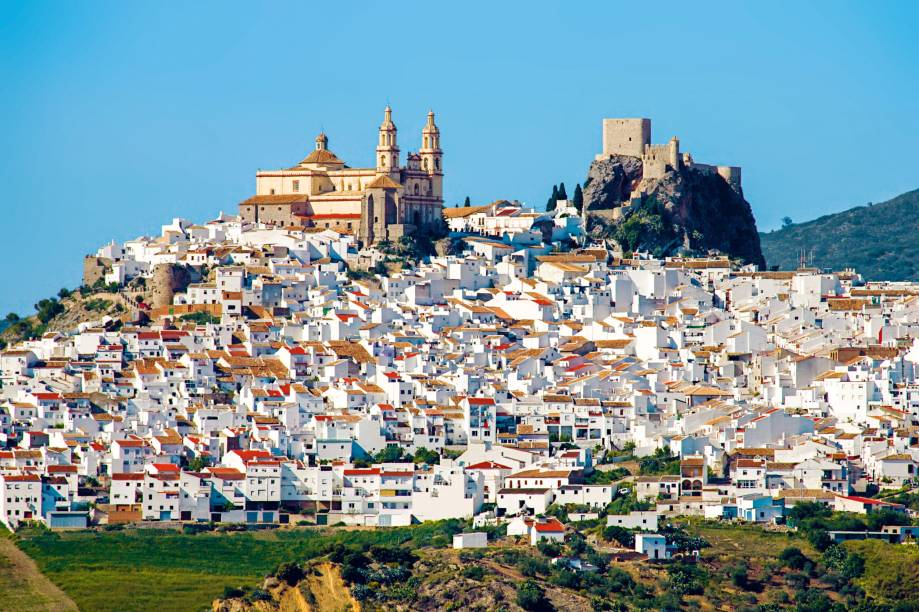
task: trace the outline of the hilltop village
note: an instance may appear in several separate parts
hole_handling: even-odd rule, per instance
[[[765,271],[717,256],[656,259],[646,254],[618,252],[586,237],[577,205],[562,199],[549,214],[504,199],[486,205],[443,208],[440,133],[430,113],[420,148],[402,167],[391,110],[387,108],[376,150],[377,168],[350,169],[330,150],[324,133],[304,161],[288,170],[258,172],[257,194],[239,204],[239,214],[224,214],[201,225],[176,218],[157,235],[103,246],[85,261],[84,298],[104,289],[119,296],[118,308],[70,328],[11,343],[0,355],[0,521],[12,529],[35,520],[54,528],[141,522],[295,523],[389,526],[465,517],[480,526],[507,523],[508,533],[539,539],[563,539],[568,525],[550,516],[556,507],[589,519],[616,503],[624,511],[606,514],[607,525],[641,531],[634,550],[653,559],[669,557],[672,544],[656,531],[673,515],[778,524],[797,503],[816,502],[835,510],[908,516],[906,505],[879,499],[878,493],[915,484],[919,454],[919,285],[864,282],[855,271]],[[640,121],[635,149],[617,148],[614,153],[682,165],[676,140],[660,151],[649,146]],[[739,168],[711,167],[733,188],[739,185]],[[888,540],[912,537],[911,527],[892,527],[879,535]],[[434,235],[445,247],[414,252]]]

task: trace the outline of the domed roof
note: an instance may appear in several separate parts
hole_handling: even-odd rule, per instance
[[[324,149],[316,149],[310,153],[307,157],[300,162],[300,165],[313,164],[323,164],[327,165],[336,164],[345,164],[335,154],[328,150]]]

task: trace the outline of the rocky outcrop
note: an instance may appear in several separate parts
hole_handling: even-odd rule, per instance
[[[338,612],[344,610],[360,612],[361,606],[352,594],[346,583],[342,580],[339,566],[328,562],[319,562],[309,566],[304,577],[295,585],[290,585],[273,577],[266,578],[261,587],[259,596],[252,592],[236,597],[215,600],[212,604],[212,612]]]
[[[624,251],[645,250],[659,257],[678,255],[699,255],[718,252],[739,260],[765,267],[753,213],[739,186],[732,186],[720,175],[705,168],[683,167],[678,170],[668,170],[661,178],[645,179],[641,177],[641,160],[633,157],[615,156],[592,163],[584,195],[588,231],[594,238],[615,240]]]
[[[591,165],[583,188],[584,206],[587,211],[608,210],[618,207],[624,202],[628,202],[632,190],[637,187],[642,178],[642,162],[638,158],[626,156],[612,156],[606,159],[594,161]]]

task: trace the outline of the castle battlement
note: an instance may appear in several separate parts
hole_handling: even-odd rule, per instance
[[[672,137],[667,144],[651,144],[651,120],[647,118],[604,118],[602,122],[602,152],[596,156],[597,161],[616,155],[620,155],[641,158],[643,167],[643,179],[658,179],[663,177],[668,170],[678,170],[684,167],[691,167],[706,173],[718,174],[734,189],[739,191],[741,187],[741,168],[737,166],[698,164],[693,161],[691,154],[680,152],[680,143],[678,138]]]

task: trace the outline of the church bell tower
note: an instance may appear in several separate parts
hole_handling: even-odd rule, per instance
[[[429,111],[426,123],[422,131],[422,146],[419,151],[422,170],[427,172],[431,176],[433,196],[437,199],[442,200],[443,171],[442,166],[442,151],[440,147],[440,132],[435,123],[434,111]]]
[[[376,168],[378,173],[389,175],[392,178],[398,179],[399,167],[399,156],[400,152],[397,142],[397,129],[392,120],[392,109],[387,105],[384,112],[384,119],[379,129],[379,138],[378,145],[376,149]]]

